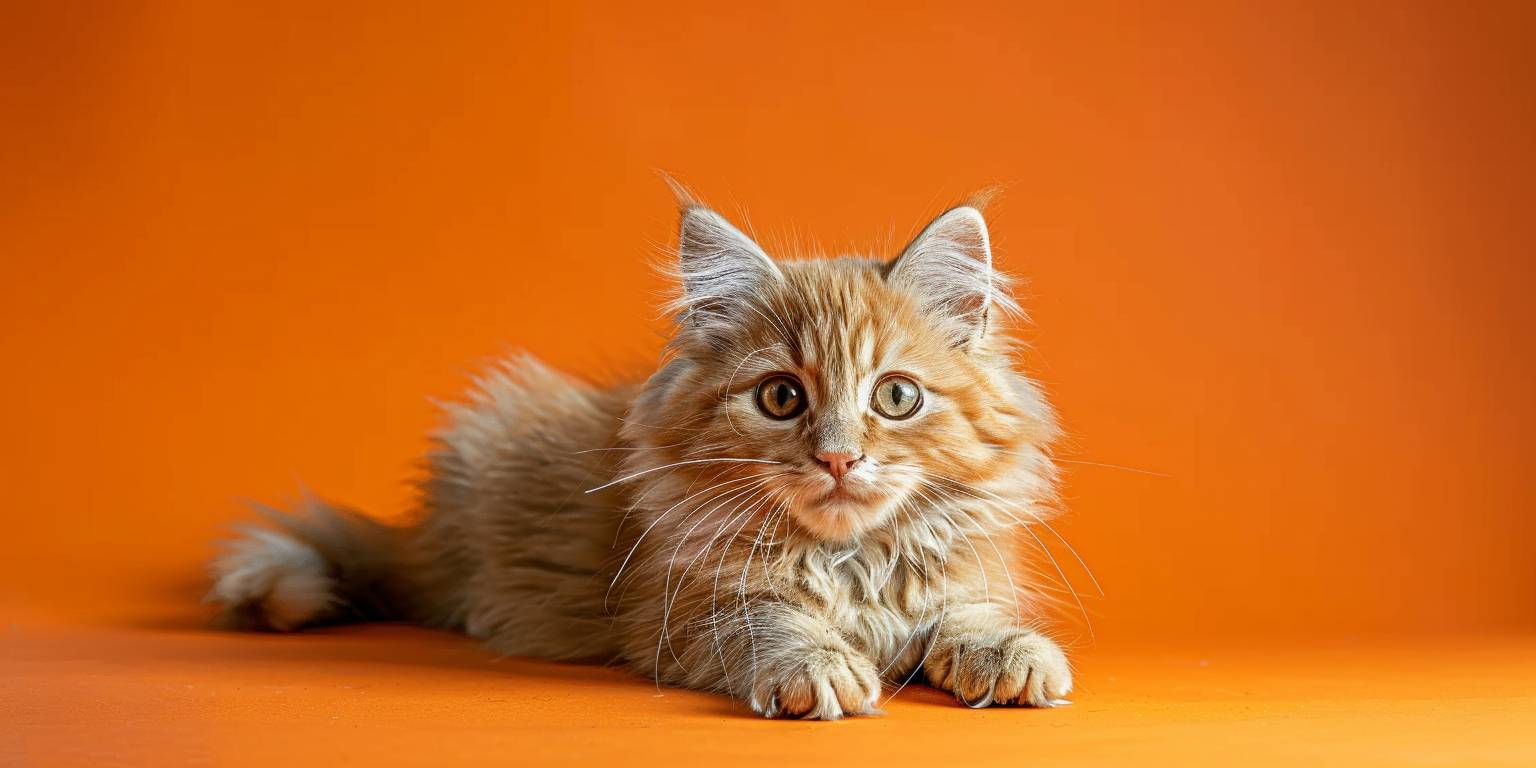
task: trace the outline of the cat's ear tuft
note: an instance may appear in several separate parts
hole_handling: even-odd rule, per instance
[[[1009,278],[993,268],[991,246],[986,223],[978,207],[963,205],[946,211],[929,224],[887,267],[886,278],[889,283],[916,296],[924,311],[935,317],[952,336],[956,346],[967,346],[986,335],[990,321],[996,314],[1017,312],[1018,308],[1009,291]]]
[[[756,299],[766,284],[783,278],[779,268],[760,246],[716,212],[691,200],[683,205],[681,216],[677,265],[682,294],[674,304],[674,309],[683,313],[688,321],[706,323],[750,314],[747,303]]]

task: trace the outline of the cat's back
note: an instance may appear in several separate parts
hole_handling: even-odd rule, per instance
[[[447,421],[429,458],[429,473],[423,488],[424,516],[418,530],[418,561],[429,597],[422,618],[490,640],[501,652],[556,657],[606,656],[612,653],[603,606],[604,570],[622,511],[614,493],[585,493],[609,480],[616,462],[616,432],[635,390],[634,384],[597,385],[563,374],[528,356],[508,360],[477,379],[465,402],[445,406]]]
[[[515,489],[522,498],[547,489],[564,492],[616,463],[611,457],[620,424],[637,387],[632,383],[600,386],[557,371],[531,356],[520,356],[500,363],[476,379],[464,402],[445,405],[446,425],[435,435],[438,447],[429,458],[434,477],[453,487],[441,490],[483,497]]]

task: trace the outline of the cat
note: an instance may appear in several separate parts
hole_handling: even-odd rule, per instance
[[[1018,571],[1016,536],[1053,514],[1057,473],[1049,452],[1058,427],[1040,388],[1013,367],[1007,326],[1019,313],[1007,276],[995,268],[981,204],[965,203],[938,215],[896,258],[776,259],[722,216],[682,191],[672,336],[656,371],[646,381],[597,387],[525,357],[507,361],[477,379],[465,403],[450,405],[429,460],[416,522],[398,527],[310,498],[291,512],[268,511],[272,528],[248,527],[210,565],[222,623],[237,628],[288,631],[325,623],[391,618],[462,631],[506,655],[613,660],[660,682],[727,694],[767,717],[824,719],[877,713],[881,690],[919,675],[968,706],[1061,704],[1072,688],[1072,671],[1061,647],[1041,631],[1040,589]]]

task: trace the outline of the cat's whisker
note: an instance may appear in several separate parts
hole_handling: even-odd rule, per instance
[[[750,475],[745,477],[731,478],[694,493],[687,496],[658,515],[636,540],[619,566],[605,596],[604,604],[606,609],[613,588],[624,573],[631,559],[648,534],[674,510],[691,499],[700,495],[729,484],[740,482],[747,482],[756,479],[759,475]]]
[[[770,514],[764,517],[756,535],[748,552],[748,556],[743,568],[741,577],[742,589],[744,591],[751,565],[752,560],[759,546],[763,544],[763,537],[766,530],[767,524],[772,517],[771,511]]]
[[[662,487],[663,483],[658,480],[654,480],[643,488],[635,498],[627,504],[618,524],[615,529],[615,534],[612,546],[616,548],[625,528],[627,521],[634,510],[642,508],[645,500],[653,492]],[[730,470],[731,466],[727,465],[723,467],[714,467],[708,468],[698,474],[683,491],[683,495],[689,494],[697,483],[702,480],[711,480]],[[675,467],[668,470],[662,479],[672,476],[680,469]]]
[[[940,598],[939,604],[940,608],[939,616],[934,627],[928,634],[929,640],[922,655],[909,674],[897,688],[886,698],[886,702],[893,700],[916,676],[922,672],[935,644],[934,640],[939,637],[948,614],[948,603],[949,585],[947,559],[942,553],[936,553],[935,558],[939,561],[941,582],[943,586],[943,593]],[[927,577],[925,568],[924,573],[926,586]]]
[[[1013,602],[1016,607],[1021,606],[1019,599],[1018,588],[1008,564],[1008,557],[1004,556],[993,537],[983,526],[977,525],[976,529],[987,541],[996,555],[1010,589]],[[939,513],[943,515],[949,520],[952,527],[958,527],[952,516],[940,508]],[[929,485],[928,488],[942,495],[953,498],[952,494],[946,494],[942,489]],[[983,572],[983,587],[986,591],[985,575]],[[980,558],[978,554],[977,559],[980,565]],[[972,552],[976,551],[972,544]],[[984,572],[985,567],[981,566]]]
[[[660,665],[660,656],[661,640],[665,640],[667,648],[672,654],[674,660],[686,673],[686,668],[673,647],[668,625],[672,608],[683,587],[683,580],[686,576],[687,570],[691,568],[691,562],[679,579],[677,590],[673,592],[670,600],[666,599],[667,592],[670,590],[672,569],[675,565],[676,554],[693,530],[716,511],[724,506],[727,501],[721,501],[692,528],[682,538],[673,554],[673,560],[669,563],[666,575],[666,582],[663,588],[663,598],[664,596],[662,623],[656,659],[656,664]],[[747,499],[739,503],[733,508],[733,512],[755,498],[758,491],[761,487],[769,482],[772,478],[763,478],[757,483],[747,487]],[[742,491],[738,489],[730,494],[731,498],[736,498],[740,496]],[[729,520],[724,526],[730,525]]]
[[[717,563],[717,569],[714,575],[712,594],[712,607],[718,611],[718,596],[720,592],[719,586],[724,564],[730,553],[730,546],[740,535],[748,521],[744,520],[731,537],[722,543],[720,557]],[[723,526],[721,533],[726,530]]]
[[[739,499],[738,503],[727,516],[733,515],[745,504],[754,500],[762,487],[771,481],[772,477],[766,477],[748,485],[734,489],[727,493],[712,499],[713,506],[688,529],[675,537],[677,541],[666,569],[663,595],[671,594],[671,598],[663,601],[662,635],[666,637],[669,650],[671,650],[671,640],[667,629],[672,607],[681,591],[688,571],[692,566],[692,559],[679,577],[676,591],[671,590],[672,578],[678,554],[697,528],[727,504]],[[701,505],[679,522],[679,527],[706,505]],[[681,667],[682,662],[673,650],[673,657]]]
[[[780,546],[781,542],[775,535],[765,530],[770,522],[776,532],[784,514],[782,504],[774,507],[764,519],[764,527],[760,531],[758,544],[763,550],[763,556],[758,559],[764,582],[777,598],[782,599],[782,595],[769,569],[769,551]],[[768,537],[768,541],[761,541],[761,537],[766,533]]]
[[[633,452],[657,450],[682,446],[687,444],[687,440],[681,442],[656,446],[641,446],[635,447],[621,446],[585,449],[569,452],[573,455],[578,455],[603,452]]]
[[[614,538],[609,548],[616,549],[625,529],[630,516],[635,509],[641,508],[644,501],[652,492],[661,487],[661,483],[657,482],[650,485],[641,490],[634,500],[625,505],[624,511],[615,527]],[[669,477],[678,470],[674,468],[661,478],[664,479]]]
[[[729,677],[724,651],[725,640],[718,626],[724,619],[720,612],[718,601],[719,591],[719,582],[725,553],[722,553],[722,560],[716,571],[714,587],[710,592],[711,611],[707,618],[706,628],[710,631],[712,645],[721,663],[722,676]],[[765,516],[764,525],[776,515],[780,522],[786,514],[790,500],[782,500]],[[752,669],[755,676],[756,658],[755,638],[750,627],[750,618],[743,614],[743,620],[747,625],[753,656]],[[764,561],[764,576],[771,589],[778,595],[778,590],[769,576]],[[701,557],[710,551],[707,547]],[[780,523],[775,523],[775,532]]]
[[[914,639],[922,632],[932,606],[930,583],[926,576],[926,569],[922,570],[923,579],[922,583],[924,595],[924,606],[917,623],[912,628],[903,644],[893,653],[889,662],[878,672],[882,678],[901,660]],[[898,511],[910,520],[912,516],[911,506],[908,501],[904,499],[898,505]]]
[[[1151,470],[1119,464],[1079,459],[1069,459],[1053,456],[1049,461],[1060,464],[1074,464],[1129,472],[1167,479],[1173,479],[1173,475]],[[1016,451],[994,446],[988,446],[998,451],[1009,455],[1031,457],[1037,457],[1038,453]]]
[[[1133,467],[1109,463],[1083,460],[1077,460],[1058,458],[1053,458],[1054,462],[1059,463],[1074,464],[1118,470],[1172,480],[1172,475],[1164,473]]]
[[[749,352],[740,360],[723,386],[717,390],[717,396],[721,399],[724,406],[722,411],[731,430],[739,437],[745,437],[736,427],[732,419],[729,406],[725,401],[728,393],[734,386],[734,380],[749,358],[783,343],[779,342]]]
[[[1076,561],[1083,572],[1089,579],[1099,597],[1104,597],[1105,593],[1096,576],[1073,546],[1049,523],[1042,519],[1036,522],[1049,532],[1066,548]]]
[[[960,538],[970,549],[976,561],[981,581],[983,594],[990,598],[990,587],[986,567],[978,551],[971,542],[969,537],[960,532],[954,520],[942,509],[942,505],[927,495],[920,485],[912,490],[929,503],[931,510],[945,517],[952,530],[956,531]]]
[[[738,503],[727,516],[726,520],[709,538],[702,549],[691,558],[689,563],[685,568],[683,576],[692,570],[693,565],[703,561],[708,557],[726,530],[739,519],[748,518],[773,498],[773,489],[758,487],[749,498]],[[680,576],[679,592],[682,586]],[[744,528],[747,521],[743,521]]]
[[[663,431],[671,431],[675,430],[680,431],[703,432],[710,431],[705,427],[689,427],[678,425],[661,426],[642,423],[635,421],[623,416],[620,416],[615,419],[628,425]]]
[[[796,490],[788,498],[783,500],[775,509],[776,516],[771,537],[776,544],[779,540],[779,531],[781,526],[789,516],[793,504],[797,502],[801,492]],[[778,587],[776,580],[768,578],[769,587],[778,598],[782,600],[783,596]],[[763,562],[765,578],[770,575],[767,570],[767,561],[765,555]],[[782,548],[775,561],[780,562],[784,556]]]
[[[701,481],[711,483],[734,468],[730,465],[710,467],[698,473],[678,495],[685,498],[660,514],[665,515],[669,513],[676,507],[698,495],[704,494],[721,486],[711,485],[694,494],[694,489]],[[615,533],[615,546],[623,534],[625,526],[631,514],[638,509],[644,509],[643,503],[645,498],[662,486],[661,480],[653,479],[641,491],[632,502],[628,504]],[[661,477],[666,478],[678,472],[680,468],[673,468]],[[709,498],[698,503],[702,505],[708,503]],[[738,478],[733,477],[721,482],[729,482]],[[761,472],[747,477],[761,476]]]
[[[1071,592],[1091,638],[1095,638],[1092,623],[1087,610],[1080,597],[1054,555],[1027,523],[1017,526],[1035,539],[1040,546],[1042,551],[1049,559],[1060,575],[1064,583]],[[957,483],[957,487],[970,493],[971,488]],[[982,496],[975,497],[984,500]]]
[[[875,590],[876,594],[882,594],[889,585],[891,580],[897,571],[905,554],[901,551],[900,538],[892,539],[890,555],[882,577]],[[907,503],[904,499],[898,506],[898,511],[904,512]]]
[[[748,642],[752,660],[751,665],[754,679],[756,675],[757,655],[756,635],[751,622],[751,614],[741,592],[738,592],[736,609],[741,615],[748,634]],[[712,592],[712,606],[718,606],[719,583],[725,561],[730,551],[730,546],[740,535],[749,520],[744,521],[732,535],[722,548],[722,552],[715,576],[714,585]]]
[[[593,493],[655,472],[674,467],[689,465],[720,462],[725,463],[748,463],[771,464],[782,464],[783,462],[771,460],[750,458],[724,458],[706,458],[685,460],[647,469],[627,475],[591,489],[587,489],[584,493]]]
[[[1000,496],[986,489],[975,488],[949,478],[933,475],[936,478],[972,493],[981,492],[997,502],[1004,505],[1004,511],[1007,512],[1009,508],[1016,509],[1030,515],[1036,523],[1044,527],[1067,549],[1090,580],[1099,596],[1104,597],[1105,593],[1095,575],[1075,548],[1047,521],[1035,511],[1015,501]],[[1028,522],[1018,520],[1016,516],[1009,515],[1026,527]]]

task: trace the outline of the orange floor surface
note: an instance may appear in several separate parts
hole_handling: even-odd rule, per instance
[[[1009,709],[967,710],[933,689],[913,684],[885,705],[885,716],[829,723],[766,721],[721,697],[658,687],[618,669],[495,657],[463,637],[400,626],[348,627],[289,636],[218,633],[172,622],[160,627],[11,625],[0,639],[0,761],[24,765],[420,765],[481,763],[515,765],[817,765],[830,764],[1051,765],[1536,765],[1536,642],[1530,637],[1381,640],[1341,639],[1303,650],[1232,642],[1127,650],[1083,649],[1075,655],[1081,682],[1073,706],[1052,710]]]

